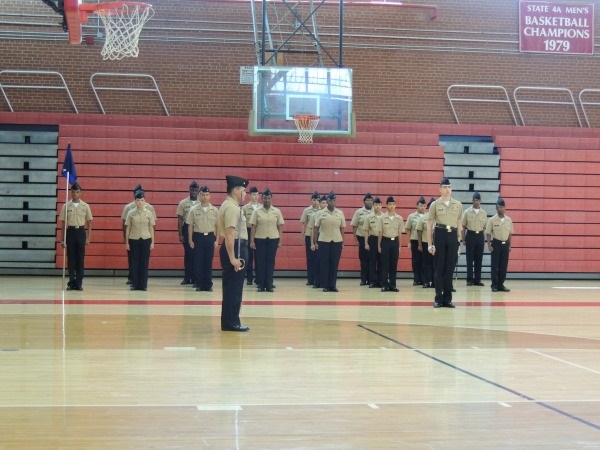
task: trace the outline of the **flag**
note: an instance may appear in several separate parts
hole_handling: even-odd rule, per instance
[[[74,162],[72,156],[71,149],[71,145],[69,142],[67,149],[65,158],[62,169],[61,175],[66,178],[68,177],[68,181],[71,185],[76,181],[77,175]]]

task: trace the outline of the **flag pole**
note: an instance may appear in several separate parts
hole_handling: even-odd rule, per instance
[[[68,207],[66,207],[68,202],[69,182],[69,178],[70,174],[67,171],[65,194],[66,198],[65,203],[65,216],[63,233],[62,238],[63,236],[63,246],[62,244],[63,252],[62,277],[62,287],[63,295],[64,297],[65,285],[66,261],[66,247],[68,216]]]

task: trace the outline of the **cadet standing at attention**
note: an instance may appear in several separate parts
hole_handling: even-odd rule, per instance
[[[187,216],[191,208],[198,204],[198,193],[199,187],[196,181],[192,181],[189,187],[189,196],[180,201],[178,205],[177,210],[179,242],[183,244],[184,250],[184,278],[180,285],[195,284],[196,281],[193,277],[194,272],[193,267],[193,252],[188,239],[188,226],[186,222]]]
[[[496,205],[497,214],[492,217],[488,222],[485,232],[488,244],[488,248],[491,253],[491,275],[492,283],[491,288],[492,292],[509,292],[510,290],[503,285],[506,278],[509,255],[511,248],[512,235],[514,234],[513,222],[509,217],[505,215],[505,202],[502,198],[498,198]]]
[[[467,286],[485,286],[481,281],[482,262],[485,242],[484,233],[486,227],[487,217],[486,211],[480,206],[481,202],[481,196],[479,192],[474,192],[472,199],[472,206],[465,210],[462,218],[463,238],[466,248],[467,276]]]
[[[452,187],[449,179],[445,177],[440,181],[440,189],[441,197],[434,201],[430,208],[428,217],[427,234],[429,246],[428,250],[434,259],[434,277],[435,295],[434,308],[446,307],[451,308],[455,307],[452,301],[452,280],[457,258],[459,240],[462,235],[462,225],[461,221],[463,209],[460,202],[452,198]],[[433,232],[435,226],[435,234]]]
[[[130,203],[126,204],[123,210],[121,218],[123,221],[122,229],[123,233],[123,243],[127,244],[126,231],[126,221],[128,213],[132,210],[136,208],[135,196],[137,191],[143,191],[141,184],[138,184],[133,190],[134,201]],[[128,279],[126,284],[132,284],[132,255],[130,250],[127,250],[128,260]],[[153,215],[155,223],[157,221],[157,217],[154,209],[152,205],[146,202],[145,203],[145,208],[150,211]]]
[[[381,254],[382,270],[382,283],[381,292],[399,292],[396,283],[397,268],[400,251],[400,241],[404,228],[403,218],[395,212],[395,200],[391,195],[386,200],[387,212],[382,215],[380,219],[378,241],[378,249]]]
[[[143,190],[138,190],[135,194],[135,201],[136,207],[127,213],[126,224],[126,248],[130,252],[132,261],[131,270],[132,276],[130,290],[147,291],[149,261],[151,250],[154,250],[155,232],[155,221],[153,212],[146,208],[145,203],[145,195]]]
[[[372,212],[373,202],[373,196],[368,192],[363,199],[364,206],[357,210],[353,216],[351,224],[353,231],[354,240],[358,248],[358,253],[360,264],[360,278],[361,276],[360,286],[368,285],[370,281],[369,278],[369,253],[366,249],[365,244],[365,240],[363,230],[363,225],[366,217]]]
[[[261,206],[258,201],[259,195],[259,191],[257,187],[253,186],[249,191],[250,197],[250,202],[243,206],[242,211],[245,216],[247,227],[247,233],[250,237],[251,229],[249,225],[253,212]],[[254,276],[256,257],[255,250],[250,247],[250,241],[248,241],[248,260],[245,269],[246,271],[247,285],[252,285],[254,280]]]
[[[314,272],[316,253],[312,249],[312,231],[314,224],[311,223],[311,216],[320,210],[319,199],[319,193],[315,191],[312,195],[311,200],[311,206],[304,209],[300,220],[302,225],[301,228],[301,235],[304,242],[306,254],[307,278],[307,286],[315,284],[315,276]]]
[[[206,291],[211,292],[213,284],[212,277],[212,267],[214,255],[214,251],[217,246],[217,233],[218,209],[210,203],[210,192],[207,186],[200,187],[200,203],[191,209],[187,217],[186,222],[188,225],[188,240],[193,251],[194,262],[193,266],[195,272],[193,276],[196,281],[196,291]]]
[[[61,246],[67,250],[69,279],[67,286],[67,290],[83,290],[82,283],[84,275],[85,246],[91,242],[92,226],[93,217],[89,205],[80,199],[81,195],[81,186],[75,181],[70,189],[72,199],[62,207],[60,215],[62,234]]]
[[[222,331],[247,332],[249,327],[241,324],[239,315],[241,308],[245,275],[244,265],[248,255],[248,240],[246,220],[241,208],[245,195],[245,189],[248,185],[248,180],[235,176],[226,176],[227,188],[227,197],[220,208],[218,218],[218,229],[223,241],[219,252],[222,268],[222,298],[221,327]]]
[[[382,274],[381,255],[379,251],[378,241],[380,221],[382,214],[382,203],[379,197],[376,197],[373,201],[373,212],[366,217],[364,221],[363,228],[366,249],[369,253],[369,279],[370,281],[369,288],[382,288]]]
[[[322,289],[321,282],[320,260],[318,247],[317,242],[318,236],[315,232],[314,228],[318,215],[326,209],[327,205],[327,197],[324,195],[319,198],[319,211],[315,212],[312,216],[310,216],[309,226],[311,230],[311,241],[312,239],[311,250],[314,255],[314,265],[313,269],[314,277],[314,282],[313,289]]]
[[[423,252],[419,250],[417,231],[417,226],[420,219],[424,214],[426,203],[425,199],[422,195],[416,203],[417,211],[410,214],[407,218],[405,228],[407,233],[409,233],[409,238],[408,247],[411,251],[411,257],[413,276],[413,286],[422,285],[423,283],[422,269],[423,263]]]
[[[433,288],[433,278],[434,274],[433,269],[433,257],[428,250],[428,235],[427,231],[428,225],[428,215],[427,211],[429,211],[431,204],[436,200],[432,197],[426,207],[426,211],[419,220],[417,226],[418,242],[419,250],[423,252],[422,264],[423,264],[422,268],[423,282],[422,288]]]

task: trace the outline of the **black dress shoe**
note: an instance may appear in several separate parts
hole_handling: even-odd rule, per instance
[[[371,283],[369,286],[369,288],[379,288],[382,286],[378,283]]]
[[[325,292],[329,292],[329,289],[325,288],[323,288],[322,291]]]
[[[253,283],[251,280],[247,280],[246,284],[248,285],[252,285]]]
[[[306,285],[309,286],[313,285],[315,283],[307,282]]]
[[[330,288],[329,291],[332,292],[338,292],[340,291],[336,288]]]
[[[480,282],[474,282],[473,284],[477,286],[485,286],[485,284],[479,281]]]
[[[313,285],[313,289],[320,289],[321,287],[322,286],[318,284],[314,284],[316,285]]]
[[[434,302],[433,305],[434,308],[441,308],[442,306],[442,304],[440,303]]]
[[[394,288],[390,288],[389,291],[392,292],[399,292],[399,289],[396,287],[392,287]]]
[[[367,283],[366,281],[361,281],[360,284],[360,286],[364,286],[368,284]]]
[[[492,292],[498,292],[498,288],[494,287],[491,288]]]
[[[389,290],[389,288],[387,287],[382,287],[381,290],[381,292],[388,292]]]
[[[131,285],[132,284],[131,280],[128,279],[126,283],[127,285]]]
[[[83,287],[82,286],[78,286],[73,289],[80,291],[83,291]]]
[[[187,280],[184,280],[179,284],[183,285],[187,285],[192,284],[191,282]]]
[[[264,292],[267,290],[264,288],[261,288],[257,289],[257,292]]]
[[[139,288],[140,291],[147,291],[147,288]]]
[[[267,287],[266,292],[272,292],[270,293],[274,292],[272,288],[268,288]]]
[[[422,284],[421,282],[415,281],[413,282],[413,286],[417,286]]]
[[[443,307],[450,308],[455,308],[455,306],[452,302],[448,302],[450,303],[443,304]]]
[[[70,286],[67,286],[66,290],[68,291],[75,290],[75,288]]]
[[[471,281],[469,281],[465,284],[468,286],[472,286],[475,284]]]
[[[422,287],[423,288],[428,288],[430,287],[429,284],[430,283],[424,283]]]
[[[249,331],[249,327],[244,325],[233,325],[235,326],[227,327],[221,327],[222,331],[245,332]]]
[[[456,292],[456,289],[452,288],[451,290],[452,292]]]
[[[131,287],[130,285],[130,290],[132,290],[133,291],[138,289],[132,285]]]
[[[503,292],[510,292],[510,289],[507,288],[503,286],[501,287],[500,288],[499,286],[498,291]]]

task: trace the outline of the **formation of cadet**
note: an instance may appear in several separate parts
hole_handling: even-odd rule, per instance
[[[373,204],[373,196],[368,192],[363,199],[363,206],[355,212],[351,221],[354,239],[358,249],[358,253],[360,264],[360,285],[362,286],[370,284],[369,269],[369,251],[366,249],[363,228],[366,217],[372,212]]]
[[[214,251],[218,244],[217,233],[218,209],[210,203],[210,189],[206,186],[199,188],[200,196],[200,203],[196,204],[189,212],[185,221],[188,226],[188,241],[193,253],[193,278],[195,281],[196,291],[206,291],[211,292],[213,284],[212,277],[212,267]]]
[[[505,214],[505,201],[500,197],[496,203],[496,214],[488,222],[485,231],[488,248],[491,254],[491,274],[492,284],[491,288],[493,292],[509,292],[510,290],[504,286],[511,247],[511,238],[514,232],[512,220]]]
[[[185,220],[191,208],[198,204],[198,198],[199,186],[196,181],[192,181],[189,186],[189,196],[180,201],[176,211],[178,222],[178,228],[179,242],[182,243],[184,250],[184,278],[181,284],[186,285],[195,284],[196,280],[194,277],[194,261],[192,247],[191,249],[188,233],[188,225]]]
[[[346,225],[345,217],[343,212],[336,208],[336,196],[334,192],[330,192],[327,196],[327,208],[315,214],[315,223],[313,231],[313,241],[314,249],[318,251],[320,268],[320,284],[324,292],[338,292],[337,285],[337,276],[339,263],[343,247],[343,236]]]
[[[277,251],[283,244],[283,229],[284,221],[283,216],[280,210],[272,205],[272,192],[267,188],[262,194],[262,206],[254,211],[251,217],[250,223],[251,227],[250,244],[251,248],[256,251],[256,281],[258,292],[273,292],[273,281],[276,255]]]
[[[68,261],[68,265],[69,281],[67,285],[67,290],[84,290],[82,285],[84,274],[85,247],[91,242],[93,216],[89,205],[85,202],[81,200],[81,186],[76,182],[70,187],[71,200],[62,207],[59,218],[62,222],[61,230],[62,230],[61,246],[66,249]]]
[[[413,285],[415,286],[423,284],[423,252],[419,249],[418,232],[417,227],[420,220],[424,215],[426,204],[425,198],[422,195],[417,202],[417,211],[410,214],[407,218],[405,228],[408,234],[409,232],[408,247],[411,252],[411,258],[413,277]]]

